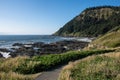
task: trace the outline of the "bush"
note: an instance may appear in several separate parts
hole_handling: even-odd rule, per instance
[[[60,65],[62,65],[68,63],[70,61],[72,61],[86,57],[90,55],[97,54],[101,54],[107,52],[114,51],[112,50],[95,50],[93,51],[72,51],[62,54],[53,54],[40,56],[36,56],[32,58],[26,59],[26,61],[18,66],[14,71],[24,74],[28,74],[37,73],[43,71],[49,70],[54,68]]]

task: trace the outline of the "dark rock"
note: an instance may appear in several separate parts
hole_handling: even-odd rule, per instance
[[[40,47],[44,45],[46,45],[42,42],[35,42],[33,45],[33,47]]]
[[[11,57],[15,57],[19,55],[18,54],[14,52],[12,52],[8,55],[11,55]]]
[[[23,56],[26,55],[31,57],[32,56],[38,55],[51,54],[58,54],[63,53],[67,51],[74,50],[78,50],[84,48],[86,45],[87,47],[88,42],[74,41],[76,40],[71,41],[73,40],[69,41],[65,40],[63,41],[59,41],[54,43],[46,44],[42,42],[38,42],[31,44],[22,44],[21,47],[17,48],[13,48],[14,51],[9,54],[13,57],[15,57],[19,55]]]
[[[23,46],[23,44],[21,43],[15,43],[11,46]]]
[[[0,48],[0,51],[3,52],[10,52],[10,50],[5,48]]]
[[[0,52],[0,58],[3,58],[3,56]]]

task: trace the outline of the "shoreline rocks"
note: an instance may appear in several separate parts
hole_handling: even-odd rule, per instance
[[[10,54],[8,54],[12,57],[15,57],[21,55],[19,56],[24,56],[24,55],[32,57],[33,56],[38,55],[53,54],[59,54],[72,50],[80,50],[87,46],[89,42],[86,42],[74,40],[62,40],[64,41],[60,41],[52,43],[46,44],[42,42],[37,42],[29,44],[16,43],[12,45],[14,46],[12,47],[18,47],[16,48],[12,48],[9,50],[5,48],[4,49],[0,49],[1,52],[10,52]]]

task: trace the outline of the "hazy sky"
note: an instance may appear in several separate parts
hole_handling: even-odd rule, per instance
[[[0,0],[0,34],[51,34],[55,32],[66,23],[76,16],[76,15],[81,14],[79,13],[85,9],[85,8],[94,6],[107,5],[120,6],[120,0]]]

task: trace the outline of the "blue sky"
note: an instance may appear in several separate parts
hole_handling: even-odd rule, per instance
[[[96,6],[109,5],[116,6],[120,6],[120,0],[0,0],[0,34],[35,34],[39,35],[39,34],[43,35],[44,34],[51,34],[55,32],[61,27],[64,25],[73,18],[78,15],[82,11],[86,8]]]

